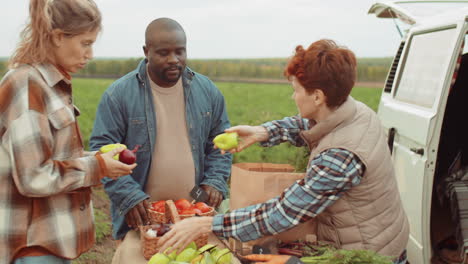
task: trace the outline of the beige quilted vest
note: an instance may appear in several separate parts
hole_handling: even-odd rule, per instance
[[[342,105],[325,120],[317,124],[310,130],[302,132],[301,136],[307,141],[311,150],[311,159],[323,151],[332,148],[340,148],[348,150],[357,155],[365,165],[366,169],[360,184],[345,193],[343,197],[316,217],[317,221],[317,236],[318,240],[330,242],[343,249],[366,249],[375,251],[383,255],[395,257],[399,256],[406,247],[409,236],[409,224],[401,202],[395,177],[390,154],[382,126],[376,114],[363,103],[355,101],[352,97],[348,97],[347,101]]]

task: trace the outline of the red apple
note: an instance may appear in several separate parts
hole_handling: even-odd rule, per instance
[[[134,149],[132,150],[124,149],[119,155],[119,161],[129,165],[134,164],[136,161],[136,153],[140,145],[136,145]]]

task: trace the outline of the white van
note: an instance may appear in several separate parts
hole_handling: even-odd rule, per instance
[[[441,253],[455,253],[450,263],[464,263],[462,259],[468,252],[468,173],[465,173],[468,159],[468,125],[468,86],[466,82],[468,65],[464,65],[463,73],[458,71],[461,55],[467,53],[468,1],[395,1],[393,2],[378,2],[370,8],[369,13],[381,18],[392,18],[399,21],[395,25],[406,24],[405,29],[400,29],[402,40],[396,54],[381,97],[378,114],[388,133],[388,143],[391,150],[401,196],[410,224],[410,239],[407,246],[408,259],[411,264],[424,263],[445,263],[439,261]],[[462,75],[465,82],[461,83]],[[446,261],[448,256],[443,256]]]

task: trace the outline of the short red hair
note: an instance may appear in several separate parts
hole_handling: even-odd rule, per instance
[[[338,46],[333,40],[322,39],[311,44],[306,50],[300,45],[296,47],[295,54],[289,61],[284,72],[285,75],[289,80],[293,75],[307,91],[311,92],[317,89],[322,90],[328,100],[326,102],[328,107],[334,107],[339,106],[345,102],[355,83],[357,74],[357,67],[356,58],[353,52],[347,48]]]

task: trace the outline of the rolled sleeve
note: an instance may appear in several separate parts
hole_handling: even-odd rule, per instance
[[[281,120],[270,121],[263,124],[261,126],[265,127],[268,133],[268,141],[260,142],[260,146],[269,147],[277,145],[284,142],[288,142],[295,146],[301,147],[306,145],[306,143],[300,136],[301,131],[309,129],[311,122],[307,119],[302,118],[298,116],[291,117],[287,117]]]

